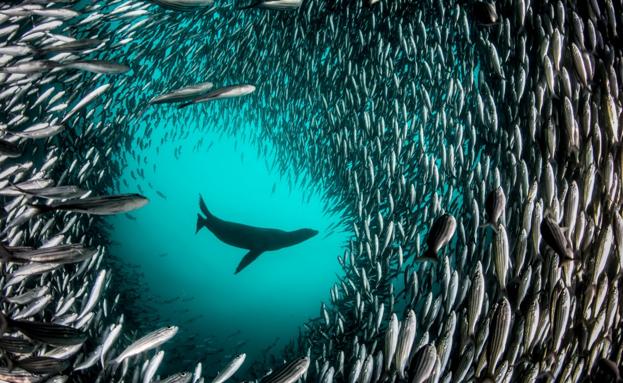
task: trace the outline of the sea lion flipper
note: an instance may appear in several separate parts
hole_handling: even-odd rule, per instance
[[[243,258],[239,264],[236,270],[235,274],[239,273],[240,271],[246,267],[256,259],[260,256],[259,255],[264,251],[258,250],[250,250]]]
[[[199,206],[201,211],[206,217],[210,217],[211,215],[201,195],[199,195]]]
[[[199,214],[197,214],[196,231],[195,233],[198,233],[202,227],[206,226],[206,219]]]

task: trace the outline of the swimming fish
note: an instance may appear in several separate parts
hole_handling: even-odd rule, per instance
[[[195,104],[221,99],[241,97],[253,93],[256,89],[255,85],[245,84],[241,85],[233,85],[220,88],[210,91],[204,95],[194,98],[191,101],[180,104],[178,108],[184,108],[190,105]]]
[[[68,200],[60,202],[56,202],[49,205],[39,204],[30,204],[37,212],[42,213],[53,211],[68,211],[98,215],[108,215],[122,213],[135,210],[147,204],[148,199],[138,194],[119,194],[119,195],[87,197],[79,199]]]

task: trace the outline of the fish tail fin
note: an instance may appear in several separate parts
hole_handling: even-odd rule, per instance
[[[206,226],[206,219],[199,214],[197,214],[196,230],[195,233],[198,233],[201,229],[202,228]]]
[[[9,184],[18,191],[24,194],[30,195],[32,196],[36,196],[35,194],[18,186],[18,185],[14,183],[9,180]]]
[[[10,372],[13,371],[16,366],[16,362],[15,358],[7,353],[6,357],[4,358],[6,359],[5,361],[7,365],[7,368]]]
[[[431,261],[435,263],[439,263],[439,260],[436,253],[430,249],[429,249],[420,257],[415,259],[415,262],[424,262]]]
[[[484,229],[486,230],[488,228],[492,229],[495,233],[497,233],[497,229],[492,223],[488,222],[478,226],[479,229]]]
[[[26,205],[36,210],[38,214],[43,213],[45,213],[53,210],[54,209],[50,206],[43,204],[36,204],[28,203]]]
[[[470,329],[470,333],[469,333],[466,341],[465,342],[461,351],[463,352],[470,346],[475,348],[476,346],[476,342],[475,335]]]
[[[14,259],[12,253],[8,250],[4,244],[0,243],[0,259],[4,262],[8,262]],[[2,302],[3,301],[5,297],[4,296],[0,296],[0,302]],[[1,321],[0,323],[0,329],[1,327]]]
[[[578,258],[567,258],[563,259],[560,259],[560,265],[563,266],[568,266],[572,264],[570,263],[577,261],[582,261]],[[619,276],[615,277],[618,278],[618,277]]]
[[[245,6],[241,6],[234,9],[241,10],[250,9],[256,6],[257,4],[257,2],[254,2],[250,4]]]
[[[63,63],[57,62],[50,60],[45,60],[45,64],[49,69],[62,68],[66,68],[71,66],[73,64],[71,63]]]
[[[0,312],[0,335],[2,335],[6,333],[8,329],[9,324],[9,320],[8,319],[3,312]]]

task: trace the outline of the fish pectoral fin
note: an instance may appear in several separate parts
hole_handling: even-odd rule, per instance
[[[238,273],[245,268],[262,254],[263,251],[259,250],[250,250],[243,258],[239,264],[235,272],[236,275]]]

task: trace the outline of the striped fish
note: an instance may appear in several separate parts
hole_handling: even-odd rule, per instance
[[[246,354],[242,353],[234,358],[216,377],[212,381],[212,383],[220,383],[224,382],[234,375],[242,365],[246,358]]]
[[[427,251],[421,257],[422,260],[431,260],[438,261],[437,254],[444,246],[450,242],[455,232],[457,225],[456,220],[451,214],[445,214],[436,219],[436,220],[431,227],[426,240],[428,247]]]
[[[303,376],[307,370],[309,366],[310,361],[308,357],[302,357],[287,363],[270,374],[264,377],[260,381],[260,383],[293,383]]]
[[[485,202],[485,207],[488,219],[488,225],[496,226],[500,217],[502,216],[505,210],[506,198],[503,189],[499,186],[494,190],[489,193]]]
[[[468,330],[470,335],[473,336],[475,332],[476,324],[481,313],[484,299],[485,283],[481,262],[479,260],[476,265],[472,279],[471,289],[468,304]]]
[[[392,313],[385,336],[385,371],[389,370],[393,361],[397,345],[398,340],[399,326],[399,322],[395,313]]]
[[[488,370],[490,374],[493,374],[496,370],[497,365],[506,349],[512,316],[510,302],[504,297],[499,304],[494,314],[494,318],[492,324],[492,337],[489,344]]]
[[[554,220],[549,217],[546,217],[541,221],[540,228],[541,237],[550,248],[563,260],[573,260],[574,258],[573,250],[570,244],[559,225]]]
[[[175,326],[168,326],[154,331],[148,334],[131,344],[120,354],[114,359],[115,364],[119,364],[127,358],[147,351],[155,348],[163,344],[175,336],[179,328]]]
[[[411,380],[411,383],[422,383],[429,379],[437,362],[437,350],[433,344],[428,344],[420,349],[420,351],[412,359],[409,371],[409,376]]]
[[[413,310],[409,310],[406,319],[403,321],[402,328],[398,337],[398,342],[395,355],[395,366],[399,376],[403,379],[405,378],[405,367],[408,361],[413,343],[416,333],[416,317]]]
[[[506,230],[502,223],[498,223],[495,235],[494,236],[494,260],[496,275],[500,286],[502,290],[506,290],[507,276],[510,265],[509,246]]]

